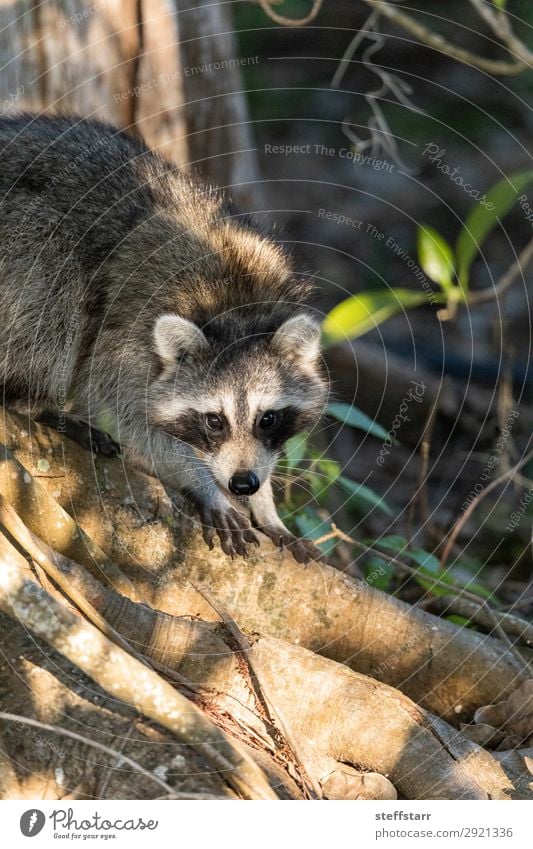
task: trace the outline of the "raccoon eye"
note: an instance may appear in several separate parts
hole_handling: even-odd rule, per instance
[[[205,417],[205,422],[208,429],[214,431],[218,432],[222,431],[224,427],[224,423],[222,417],[216,414],[208,413]]]
[[[262,416],[259,422],[259,427],[263,430],[270,430],[278,424],[280,417],[279,411],[267,410]]]

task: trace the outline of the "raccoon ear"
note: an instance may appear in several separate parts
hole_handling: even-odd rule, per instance
[[[282,355],[289,359],[302,361],[308,363],[314,362],[320,352],[320,325],[305,313],[289,319],[280,326],[273,336],[272,343]]]
[[[192,356],[208,346],[207,340],[201,329],[194,323],[175,314],[167,314],[159,317],[156,321],[153,333],[155,351],[164,363],[168,365],[174,365],[180,356]]]

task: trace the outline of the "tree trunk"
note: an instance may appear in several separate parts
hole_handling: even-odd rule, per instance
[[[230,4],[213,4],[208,0],[176,0],[176,6],[180,13],[179,20],[184,89],[187,101],[186,114],[191,162],[204,178],[216,185],[227,186],[231,195],[249,210],[262,210],[258,163],[240,68],[241,64],[252,64],[258,61],[258,57],[240,55],[237,41],[232,28]]]
[[[83,0],[62,0],[40,3],[23,0],[0,7],[0,114],[12,114],[25,110],[55,114],[67,113],[109,121],[133,133],[140,133],[150,145],[183,168],[191,167],[210,182],[225,187],[246,209],[261,209],[258,168],[241,74],[238,46],[231,28],[230,8],[204,3],[183,4],[168,0],[95,0],[89,5]]]

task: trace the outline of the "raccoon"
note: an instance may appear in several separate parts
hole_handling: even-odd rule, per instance
[[[311,542],[293,537],[278,518],[270,477],[287,438],[317,424],[325,403],[327,384],[320,362],[320,326],[309,306],[312,286],[296,272],[282,247],[229,205],[218,191],[194,181],[148,148],[143,141],[105,123],[73,117],[22,116],[0,118],[0,374],[4,402],[36,417],[52,411],[65,426],[65,416],[89,428],[111,419],[125,458],[189,499],[199,513],[205,541],[212,548],[217,534],[224,553],[246,555],[248,543],[258,544],[257,529],[304,563],[320,554]]]

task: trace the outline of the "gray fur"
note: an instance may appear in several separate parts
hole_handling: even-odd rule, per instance
[[[248,502],[257,523],[280,543],[293,544],[276,515],[269,484],[270,473],[281,447],[258,439],[257,422],[265,406],[290,408],[290,428],[309,427],[319,418],[325,399],[326,384],[319,370],[318,329],[307,306],[311,287],[293,271],[284,250],[241,216],[232,213],[219,193],[189,179],[139,141],[109,125],[82,119],[24,116],[0,119],[0,310],[0,364],[5,402],[36,413],[44,409],[66,410],[94,424],[111,414],[116,422],[116,434],[130,460],[191,496],[206,526],[216,527],[225,551],[245,553],[245,542],[254,540],[248,521],[229,499],[226,477],[241,468],[255,469],[263,486]],[[187,439],[187,423],[207,412],[222,413],[227,421],[225,440],[200,445],[197,432]]]

